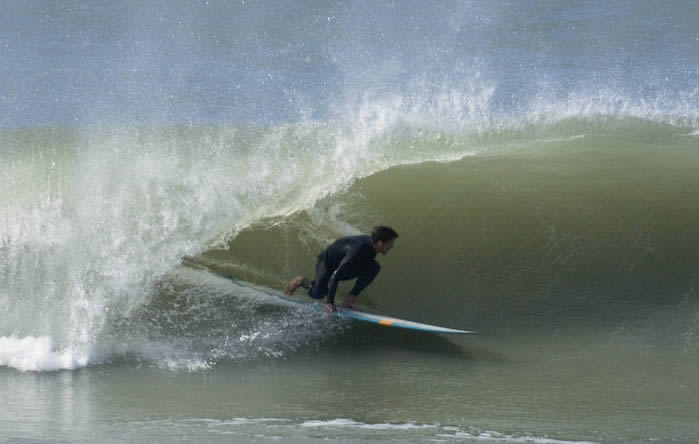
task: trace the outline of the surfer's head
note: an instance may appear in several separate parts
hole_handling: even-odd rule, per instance
[[[398,233],[389,226],[377,226],[372,230],[371,237],[372,243],[377,253],[381,253],[385,255],[389,250],[393,248],[394,243],[395,239],[399,237]]]

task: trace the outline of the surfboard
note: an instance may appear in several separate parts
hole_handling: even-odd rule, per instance
[[[407,320],[389,316],[346,308],[331,313],[336,316],[375,324],[387,327],[400,328],[425,332],[445,334],[477,334],[477,332],[450,328]],[[251,289],[265,294],[285,303],[289,303],[297,305],[305,305],[317,310],[324,310],[324,304],[318,301],[308,298],[300,299],[296,297],[287,295],[279,291],[238,280],[230,276],[225,277],[236,285],[247,289]]]

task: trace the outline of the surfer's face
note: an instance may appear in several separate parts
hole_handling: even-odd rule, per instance
[[[390,240],[392,241],[386,242],[378,241],[375,246],[376,251],[385,255],[389,251],[393,248],[394,244],[394,240]]]

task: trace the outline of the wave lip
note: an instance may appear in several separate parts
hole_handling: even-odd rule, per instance
[[[53,346],[51,337],[47,336],[17,338],[13,336],[8,337],[0,337],[0,366],[4,366],[17,369],[24,372],[29,371],[46,371],[69,370],[85,367],[90,362],[90,352],[71,349],[55,350]]]

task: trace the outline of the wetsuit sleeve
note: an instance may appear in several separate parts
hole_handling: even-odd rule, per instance
[[[339,281],[346,277],[346,272],[348,267],[359,255],[361,251],[361,245],[360,245],[350,247],[335,271],[332,274],[330,278],[331,285],[328,292],[327,299],[327,303],[334,303],[334,299]]]
[[[328,289],[327,298],[327,303],[330,304],[334,304],[335,293],[336,293],[338,285],[338,280],[334,279],[330,281],[330,288]]]

